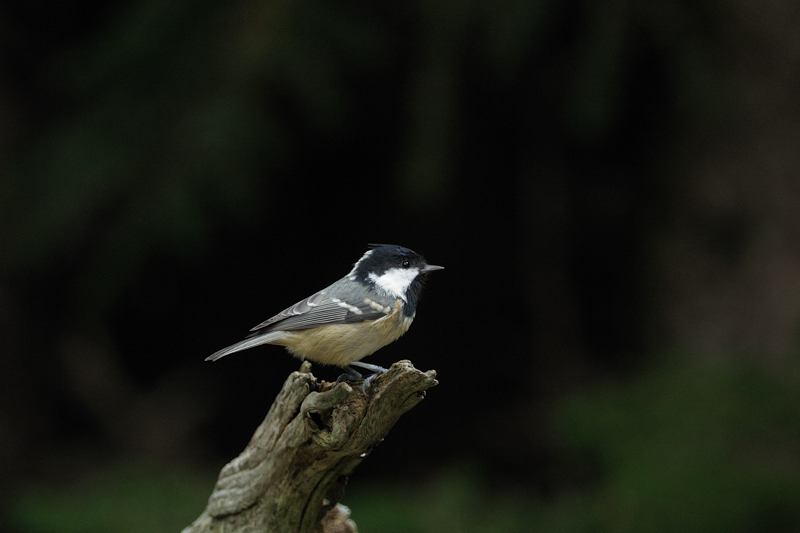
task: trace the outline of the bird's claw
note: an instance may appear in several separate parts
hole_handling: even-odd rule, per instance
[[[359,361],[355,361],[344,367],[343,368],[345,372],[338,377],[336,381],[337,384],[341,382],[350,380],[355,381],[362,379],[362,374],[354,369],[353,366],[365,369],[373,373],[366,377],[363,381],[361,388],[365,395],[367,388],[375,377],[387,371],[387,369],[379,366],[361,362]]]
[[[335,384],[338,384],[342,382],[350,380],[351,381],[357,381],[362,378],[362,374],[348,366],[342,368],[346,371],[337,377]]]
[[[366,378],[365,378],[362,384],[362,391],[366,395],[366,390],[369,385],[374,378],[387,371],[387,369],[379,366],[361,362],[362,361],[355,361],[350,363],[351,366],[356,366],[368,370],[373,373]]]
[[[370,375],[363,380],[362,387],[362,391],[366,396],[367,392],[366,389],[370,384],[373,379],[377,376],[383,373],[384,372],[377,372],[379,373],[374,373]]]

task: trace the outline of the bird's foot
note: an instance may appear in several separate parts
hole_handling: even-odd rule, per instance
[[[366,378],[364,380],[362,384],[362,392],[366,393],[366,389],[374,378],[387,371],[387,369],[379,366],[361,362],[359,361],[350,362],[350,366],[356,366],[372,372],[372,374]],[[360,375],[358,372],[351,368],[345,367],[355,373]]]
[[[344,381],[357,381],[362,379],[362,374],[348,366],[343,367],[344,372],[337,378],[335,383],[338,384]]]

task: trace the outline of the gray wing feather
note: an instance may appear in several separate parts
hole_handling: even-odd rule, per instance
[[[310,308],[303,313],[281,314],[277,320],[270,319],[263,328],[259,328],[259,332],[280,330],[285,331],[306,329],[323,325],[351,323],[377,319],[387,315],[383,311],[377,310],[363,302],[353,305],[344,306],[331,299],[325,299],[316,305]]]
[[[269,332],[264,334],[255,334],[237,343],[222,349],[207,357],[205,361],[214,361],[226,355],[263,344],[268,344],[276,340],[281,336],[281,332]]]
[[[250,331],[255,331],[260,330],[271,324],[284,320],[290,317],[307,313],[310,311],[325,299],[326,294],[325,290],[318,292],[306,299],[286,309],[280,313],[274,316],[252,328]]]

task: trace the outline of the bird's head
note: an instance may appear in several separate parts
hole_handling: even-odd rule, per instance
[[[428,264],[420,254],[402,246],[385,244],[370,245],[369,250],[357,261],[348,276],[351,280],[366,284],[395,298],[399,298],[414,307],[419,295],[425,275],[433,271],[443,269],[444,267]]]

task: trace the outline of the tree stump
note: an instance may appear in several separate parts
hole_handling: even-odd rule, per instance
[[[307,362],[289,376],[265,418],[242,453],[223,468],[204,512],[182,533],[243,532],[298,533],[343,533],[357,531],[347,508],[338,504],[349,476],[355,468],[386,435],[402,414],[411,409],[424,398],[426,390],[438,384],[435,371],[420,372],[408,360],[394,363],[387,372],[373,379],[365,394],[359,386],[355,388],[344,382],[337,384],[319,382],[310,371],[311,365]]]

